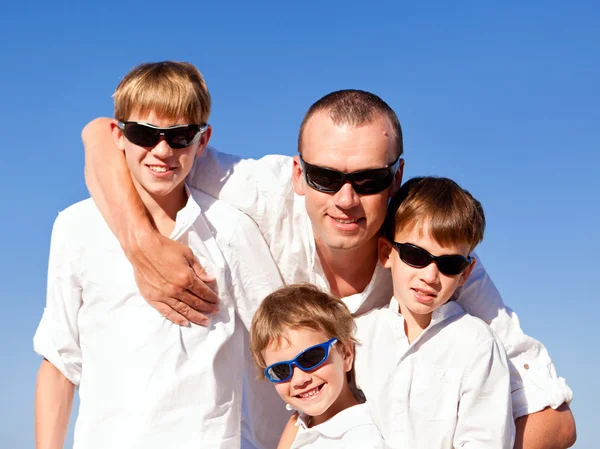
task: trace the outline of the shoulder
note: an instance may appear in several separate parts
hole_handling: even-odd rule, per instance
[[[462,313],[457,316],[455,320],[450,319],[447,327],[456,337],[461,342],[474,346],[486,341],[494,340],[496,337],[489,325],[479,318],[469,314],[463,311]]]
[[[391,324],[394,320],[393,314],[387,307],[373,309],[366,313],[355,318],[356,332],[356,336],[359,340],[364,336],[373,337],[374,333],[378,333],[381,331],[385,332],[385,328]]]
[[[71,205],[58,213],[53,226],[53,236],[68,238],[72,243],[79,242],[83,239],[100,231],[110,231],[106,223],[92,199],[89,198]]]
[[[343,435],[342,440],[346,449],[354,449],[352,448],[361,449],[365,448],[374,449],[382,449],[386,448],[384,441],[379,430],[375,424],[366,424],[356,427],[350,429]]]

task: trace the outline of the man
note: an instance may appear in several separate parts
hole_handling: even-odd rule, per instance
[[[364,91],[344,90],[329,94],[310,107],[301,126],[298,141],[299,155],[292,158],[267,156],[260,160],[244,160],[209,150],[189,177],[191,185],[233,205],[246,213],[257,222],[286,283],[309,281],[341,297],[355,316],[384,305],[392,294],[390,274],[377,263],[377,237],[386,213],[388,198],[400,185],[403,171],[401,127],[393,110],[377,96]],[[99,119],[86,127],[82,135],[86,149],[86,179],[91,192],[133,264],[141,291],[150,303],[173,322],[205,322],[207,314],[214,310],[217,299],[202,283],[211,280],[198,266],[188,249],[161,238],[152,228],[123,167],[124,163],[110,141],[108,120]],[[574,421],[567,404],[572,394],[562,378],[558,378],[545,347],[522,332],[515,314],[505,306],[482,265],[478,264],[456,298],[466,311],[487,321],[503,341],[512,365],[513,399],[517,430],[516,448],[558,448],[571,446],[575,439]]]

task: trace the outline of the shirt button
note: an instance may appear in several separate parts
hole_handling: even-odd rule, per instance
[[[525,369],[528,370],[529,370],[530,367],[528,363],[525,363],[524,366]]]

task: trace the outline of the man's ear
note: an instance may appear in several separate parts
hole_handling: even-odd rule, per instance
[[[295,193],[301,196],[305,196],[305,184],[301,165],[299,156],[297,155],[293,157],[292,180]]]
[[[395,174],[394,179],[392,183],[392,187],[390,190],[390,198],[394,196],[398,191],[401,187],[402,183],[404,164],[405,163],[404,159],[400,158],[398,168]]]
[[[390,258],[392,249],[392,245],[390,241],[385,237],[381,236],[378,241],[378,256],[380,264],[386,268],[391,268],[391,263]]]
[[[114,142],[116,146],[119,150],[124,151],[125,149],[125,138],[123,132],[119,127],[117,122],[115,121],[111,121],[110,125],[113,138]]]
[[[201,135],[197,150],[196,151],[196,156],[200,156],[207,146],[212,134],[212,129],[211,125],[207,125],[207,128],[203,134]]]
[[[472,261],[468,267],[461,273],[458,286],[461,286],[466,282],[470,275],[476,263],[476,259],[474,258],[473,257]]]

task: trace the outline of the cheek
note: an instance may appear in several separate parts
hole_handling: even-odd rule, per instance
[[[289,387],[290,383],[288,382],[284,382],[282,383],[278,383],[274,384],[276,390],[279,395],[283,398],[289,397]]]
[[[388,202],[387,189],[385,194],[381,193],[373,195],[363,196],[361,203],[366,215],[370,217],[372,221],[380,226],[382,225],[385,219],[387,208]]]

